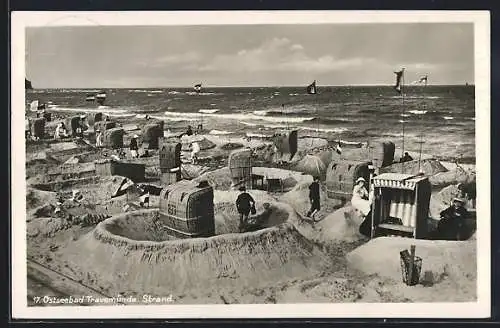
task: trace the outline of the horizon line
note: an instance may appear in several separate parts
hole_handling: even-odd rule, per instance
[[[80,87],[60,87],[34,88],[31,90],[43,90],[66,89],[161,89],[172,88],[193,89],[193,86],[152,86],[142,87],[138,86],[120,87],[113,87],[109,86],[105,87],[85,86]],[[231,86],[227,85],[210,85],[208,86],[202,86],[203,89],[212,88],[306,88],[308,85],[280,85],[282,86],[272,85],[265,86],[259,85]],[[393,84],[356,84],[334,85],[318,85],[317,83],[317,88],[334,87],[393,87]],[[437,87],[446,86],[475,86],[475,83],[456,83],[454,84],[428,84],[427,86]],[[419,87],[425,87],[425,85],[420,85],[416,84],[414,85],[406,85],[403,87],[410,87],[408,88]]]

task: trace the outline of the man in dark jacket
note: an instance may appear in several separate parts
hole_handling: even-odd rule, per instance
[[[403,157],[400,160],[401,163],[408,162],[408,161],[412,161],[413,159],[409,154],[408,152],[405,152]]]
[[[469,215],[468,211],[464,207],[464,200],[460,198],[454,198],[451,206],[444,210],[440,213],[441,219],[438,224],[436,234],[438,239],[453,240],[462,240],[465,233],[466,221]]]
[[[311,203],[311,207],[306,216],[308,217],[312,217],[314,222],[314,216],[320,209],[320,192],[319,177],[315,176],[313,181],[309,187],[309,198]]]
[[[242,233],[244,229],[244,225],[248,219],[250,212],[254,207],[255,209],[255,202],[253,198],[246,192],[246,188],[243,186],[239,188],[240,193],[241,192],[237,198],[236,202],[236,206],[239,214],[240,214],[240,220],[239,229]]]

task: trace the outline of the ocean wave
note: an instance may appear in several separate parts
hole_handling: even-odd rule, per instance
[[[290,93],[289,96],[297,96],[300,94],[298,93]]]
[[[338,134],[343,133],[349,131],[349,129],[341,127],[329,128],[322,128],[304,127],[299,127],[299,129],[304,130],[320,132],[331,133],[336,133]]]
[[[310,121],[314,118],[310,117],[283,117],[261,116],[253,114],[237,113],[228,114],[216,113],[211,114],[205,114],[205,116],[210,117],[223,119],[243,121],[244,120],[260,120],[270,122],[297,123]],[[184,117],[192,119],[199,119],[199,113],[173,112],[167,111],[163,113],[166,116],[180,117]]]
[[[169,91],[168,94],[170,95],[174,95],[181,94],[181,92],[175,91]]]
[[[409,110],[411,111],[407,111],[412,114],[419,115],[426,114],[427,112],[427,110]]]
[[[97,112],[103,112],[103,109],[104,109],[106,113],[113,114],[131,114],[129,110],[123,109],[115,109],[104,106],[107,108],[99,108],[79,107],[50,107],[48,108],[49,110],[65,112],[90,112],[88,113]]]
[[[207,114],[211,114],[215,113],[219,111],[219,109],[199,109],[198,112],[200,113]]]
[[[443,119],[448,120],[452,120],[455,118],[451,116],[443,116]]]
[[[411,95],[413,96],[409,96],[405,94],[404,95],[404,99],[439,99],[442,97],[436,96],[417,96]],[[402,98],[401,95],[398,95],[390,97],[392,99],[400,99]]]
[[[217,104],[213,103],[211,103],[210,106],[217,106]]]
[[[184,93],[187,95],[191,95],[202,96],[219,95],[222,95],[222,93],[208,92],[202,92],[198,93],[198,92],[189,91]]]
[[[209,131],[209,134],[214,135],[225,135],[232,134],[233,132],[222,130],[214,130],[216,129]]]
[[[409,114],[400,114],[401,117],[408,117],[411,115]]]
[[[136,114],[134,113],[114,113],[104,112],[104,114],[108,116],[113,117],[127,118],[127,117],[131,118],[136,116]]]
[[[334,124],[343,124],[351,122],[356,121],[356,120],[344,118],[326,118],[316,117],[310,120],[310,122],[313,122],[319,124],[323,124],[327,125]]]

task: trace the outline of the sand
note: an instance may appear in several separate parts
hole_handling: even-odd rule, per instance
[[[396,237],[381,237],[372,240],[348,254],[347,259],[351,267],[366,274],[375,275],[385,280],[386,288],[392,292],[412,300],[418,299],[422,301],[448,301],[452,299],[459,301],[471,300],[476,298],[476,274],[477,270],[476,257],[476,241],[440,241],[418,240]],[[409,249],[411,244],[416,245],[416,256],[422,258],[421,281],[420,286],[412,287],[404,285],[402,281],[401,269],[399,252],[405,249]]]
[[[182,177],[197,180],[206,179],[215,189],[214,196],[216,233],[215,237],[179,240],[165,234],[158,222],[159,197],[151,196],[150,209],[139,208],[136,195],[125,195],[110,199],[112,195],[123,181],[124,177],[95,177],[93,161],[116,153],[111,150],[98,150],[78,140],[27,142],[27,211],[28,256],[57,271],[65,274],[105,295],[141,295],[148,293],[155,295],[174,295],[174,303],[219,303],[378,302],[474,300],[475,295],[475,253],[474,236],[468,242],[411,241],[417,243],[417,255],[424,257],[424,269],[433,273],[426,286],[407,287],[401,284],[398,251],[410,241],[377,238],[360,247],[367,239],[358,232],[361,216],[348,205],[341,208],[340,201],[328,199],[324,190],[321,191],[321,210],[315,223],[303,216],[309,208],[308,187],[312,180],[310,166],[327,166],[330,161],[341,158],[367,159],[368,149],[344,147],[342,155],[329,151],[326,138],[299,137],[299,150],[292,164],[304,164],[299,172],[277,167],[273,143],[258,139],[204,134],[197,137],[207,141],[197,165],[183,164]],[[238,193],[230,190],[231,182],[226,160],[234,145],[253,148],[256,165],[252,172],[268,178],[282,178],[285,193],[250,190],[257,203],[257,213],[249,219],[256,224],[251,232],[237,233],[239,220],[234,203]],[[158,151],[152,151],[152,157],[133,160],[146,165],[146,175],[151,183],[159,182]],[[68,200],[73,189],[79,189],[85,198],[80,202]],[[55,214],[55,204],[58,199],[63,201],[60,217]],[[125,122],[130,132],[140,127],[137,122]],[[452,174],[446,171],[434,175],[438,181],[451,179],[438,174]],[[73,164],[61,165],[69,159]],[[126,213],[124,207],[131,205]]]

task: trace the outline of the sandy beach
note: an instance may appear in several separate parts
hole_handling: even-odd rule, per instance
[[[469,301],[475,299],[475,263],[471,262],[469,253],[475,252],[475,240],[459,241],[417,240],[417,256],[423,257],[422,275],[426,280],[416,287],[405,286],[401,279],[398,252],[416,241],[409,238],[388,237],[369,240],[357,231],[362,220],[352,206],[327,197],[325,188],[321,192],[322,208],[315,224],[303,216],[308,209],[308,186],[312,181],[312,175],[297,169],[305,157],[328,161],[316,169],[325,169],[331,163],[350,159],[368,160],[369,149],[346,143],[341,154],[335,153],[333,143],[324,138],[299,136],[296,158],[287,163],[277,162],[273,141],[267,138],[219,135],[209,130],[188,138],[175,139],[184,144],[197,141],[205,145],[194,165],[189,162],[190,149],[182,147],[182,178],[197,181],[208,180],[215,190],[214,201],[216,236],[208,238],[178,239],[160,232],[158,217],[159,196],[151,195],[148,207],[144,208],[132,194],[112,197],[127,178],[116,176],[98,176],[94,162],[118,154],[118,150],[95,148],[93,130],[85,132],[83,139],[52,140],[51,136],[58,119],[46,124],[46,140],[27,141],[27,190],[28,290],[31,296],[42,290],[60,295],[84,293],[89,287],[97,297],[124,295],[138,298],[145,293],[160,295],[172,293],[176,303],[225,303],[350,302],[406,302]],[[232,150],[246,147],[254,152],[253,174],[263,177],[263,181],[278,179],[283,184],[275,190],[249,190],[257,204],[256,222],[262,221],[256,231],[238,232],[237,213],[233,203],[239,192],[232,190],[227,159]],[[461,165],[465,173],[457,178],[455,163],[439,162],[431,154],[422,154],[421,159],[433,164],[423,170],[439,170],[425,173],[430,178],[448,173],[447,187],[466,179],[474,170],[474,165]],[[148,157],[132,159],[127,149],[123,161],[145,164],[145,183],[161,186],[158,150],[151,150]],[[141,129],[146,120],[117,120],[125,130],[124,145],[134,133],[142,137]],[[443,183],[431,196],[431,207],[445,208],[449,202],[438,197]],[[178,136],[186,128],[181,124],[169,125],[164,132],[165,138]],[[83,199],[77,202],[71,200],[71,192],[77,189],[82,193]],[[385,258],[373,264],[374,255],[384,253]],[[64,114],[57,113],[56,118],[63,119]],[[419,153],[409,152],[415,159]],[[71,278],[61,282],[62,276]],[[57,207],[63,212],[54,213]]]

